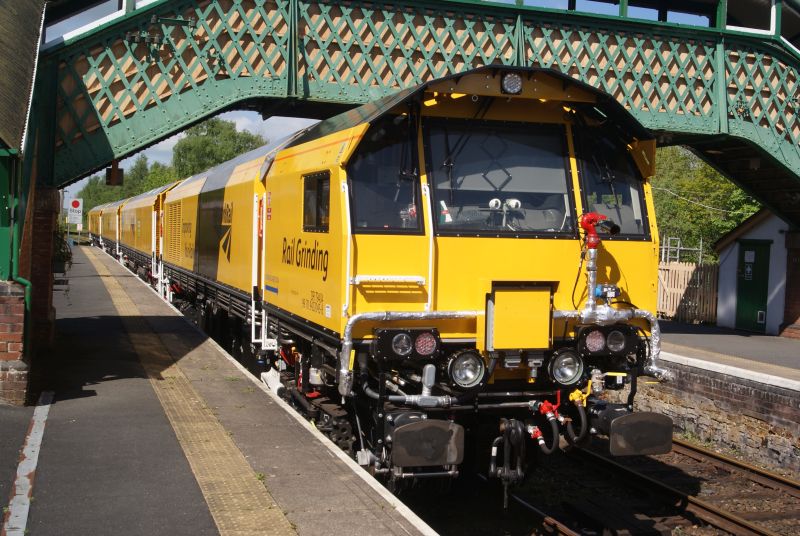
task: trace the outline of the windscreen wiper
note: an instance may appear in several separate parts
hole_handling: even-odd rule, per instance
[[[447,175],[450,188],[450,204],[454,205],[454,192],[456,188],[455,179],[453,175],[453,170],[455,163],[455,158],[461,153],[472,136],[473,131],[464,131],[461,135],[452,149],[449,142],[449,134],[446,123],[443,128],[444,131],[446,155],[441,167],[447,167]],[[483,119],[488,111],[493,102],[493,98],[487,98],[479,107],[472,119]]]
[[[616,177],[608,163],[607,159],[603,156],[601,156],[603,162],[603,166],[599,165],[597,153],[596,153],[591,156],[598,171],[601,183],[608,184],[610,190],[614,200],[612,204],[608,204],[609,207],[614,207],[619,208],[619,199],[615,187]]]

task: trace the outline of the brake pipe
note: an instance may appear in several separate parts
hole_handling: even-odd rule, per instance
[[[542,452],[546,455],[554,453],[558,446],[558,441],[559,435],[557,418],[553,417],[548,419],[551,428],[552,436],[551,444],[548,445],[539,427],[534,425],[529,425],[527,430],[533,440],[537,442]]]
[[[538,412],[541,415],[545,417],[551,428],[552,436],[551,444],[548,445],[539,427],[534,425],[528,425],[527,430],[533,440],[537,442],[543,453],[548,455],[553,453],[556,449],[558,445],[559,431],[558,427],[559,421],[557,413],[557,407],[547,400],[542,401],[534,401],[529,404],[529,408],[534,414]]]
[[[661,349],[661,339],[659,323],[655,315],[649,311],[635,308],[631,309],[617,309],[609,304],[598,305],[594,295],[597,276],[597,250],[601,240],[597,233],[596,226],[601,225],[607,220],[606,216],[592,212],[581,215],[579,222],[586,235],[586,249],[588,256],[586,265],[587,287],[587,302],[582,310],[554,310],[551,319],[575,319],[581,324],[606,326],[621,322],[627,322],[633,319],[643,319],[649,323],[651,332],[649,354],[643,370],[644,374],[654,377],[660,381],[670,381],[673,376],[670,371],[659,366],[659,357]]]
[[[577,445],[583,442],[588,435],[589,429],[588,420],[584,406],[576,403],[575,406],[576,406],[580,422],[580,426],[578,434],[575,433],[572,421],[567,421],[566,428],[566,434],[565,436],[568,442],[572,445]]]
[[[566,427],[566,440],[572,445],[577,445],[584,441],[588,435],[589,431],[589,421],[585,409],[587,399],[591,391],[592,380],[588,380],[585,392],[583,392],[579,389],[576,389],[570,394],[569,399],[575,406],[577,410],[580,423],[579,433],[575,433],[572,421],[568,421]]]

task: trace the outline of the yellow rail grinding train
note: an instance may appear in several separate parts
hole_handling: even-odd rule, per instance
[[[530,452],[556,450],[560,437],[577,444],[594,434],[607,435],[612,455],[668,452],[671,445],[671,420],[663,415],[632,411],[638,376],[669,377],[658,365],[661,338],[655,314],[658,244],[649,178],[653,175],[655,143],[651,135],[608,95],[552,70],[488,66],[399,92],[342,114],[173,185],[91,210],[89,220],[93,238],[152,281],[162,296],[197,314],[198,321],[237,356],[263,364],[262,380],[290,400],[363,465],[394,484],[423,477],[455,477],[465,457],[479,457],[505,485],[522,479]],[[602,391],[628,389],[626,404],[604,402]]]

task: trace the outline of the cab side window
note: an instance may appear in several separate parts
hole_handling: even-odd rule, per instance
[[[369,128],[348,165],[347,170],[351,194],[353,233],[384,232],[394,234],[420,232],[419,195],[416,144],[416,123],[413,117],[398,115],[380,119]]]
[[[330,173],[327,171],[303,176],[304,201],[303,212],[303,230],[307,232],[328,232],[329,228],[330,198]]]

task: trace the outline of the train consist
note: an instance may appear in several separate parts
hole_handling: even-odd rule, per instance
[[[660,453],[671,448],[671,420],[661,415],[632,411],[638,376],[668,378],[658,364],[661,337],[655,316],[658,246],[649,178],[654,172],[655,141],[620,105],[599,91],[550,70],[490,66],[404,90],[345,113],[187,179],[129,199],[94,208],[88,215],[93,240],[153,283],[160,294],[191,314],[238,357],[262,364],[265,383],[281,393],[362,464],[395,485],[421,478],[455,477],[465,459],[488,465],[490,474],[508,484],[521,480],[531,457],[556,450],[561,439],[578,444],[595,435],[607,436],[612,454]],[[628,390],[626,404],[606,403],[604,390]]]

